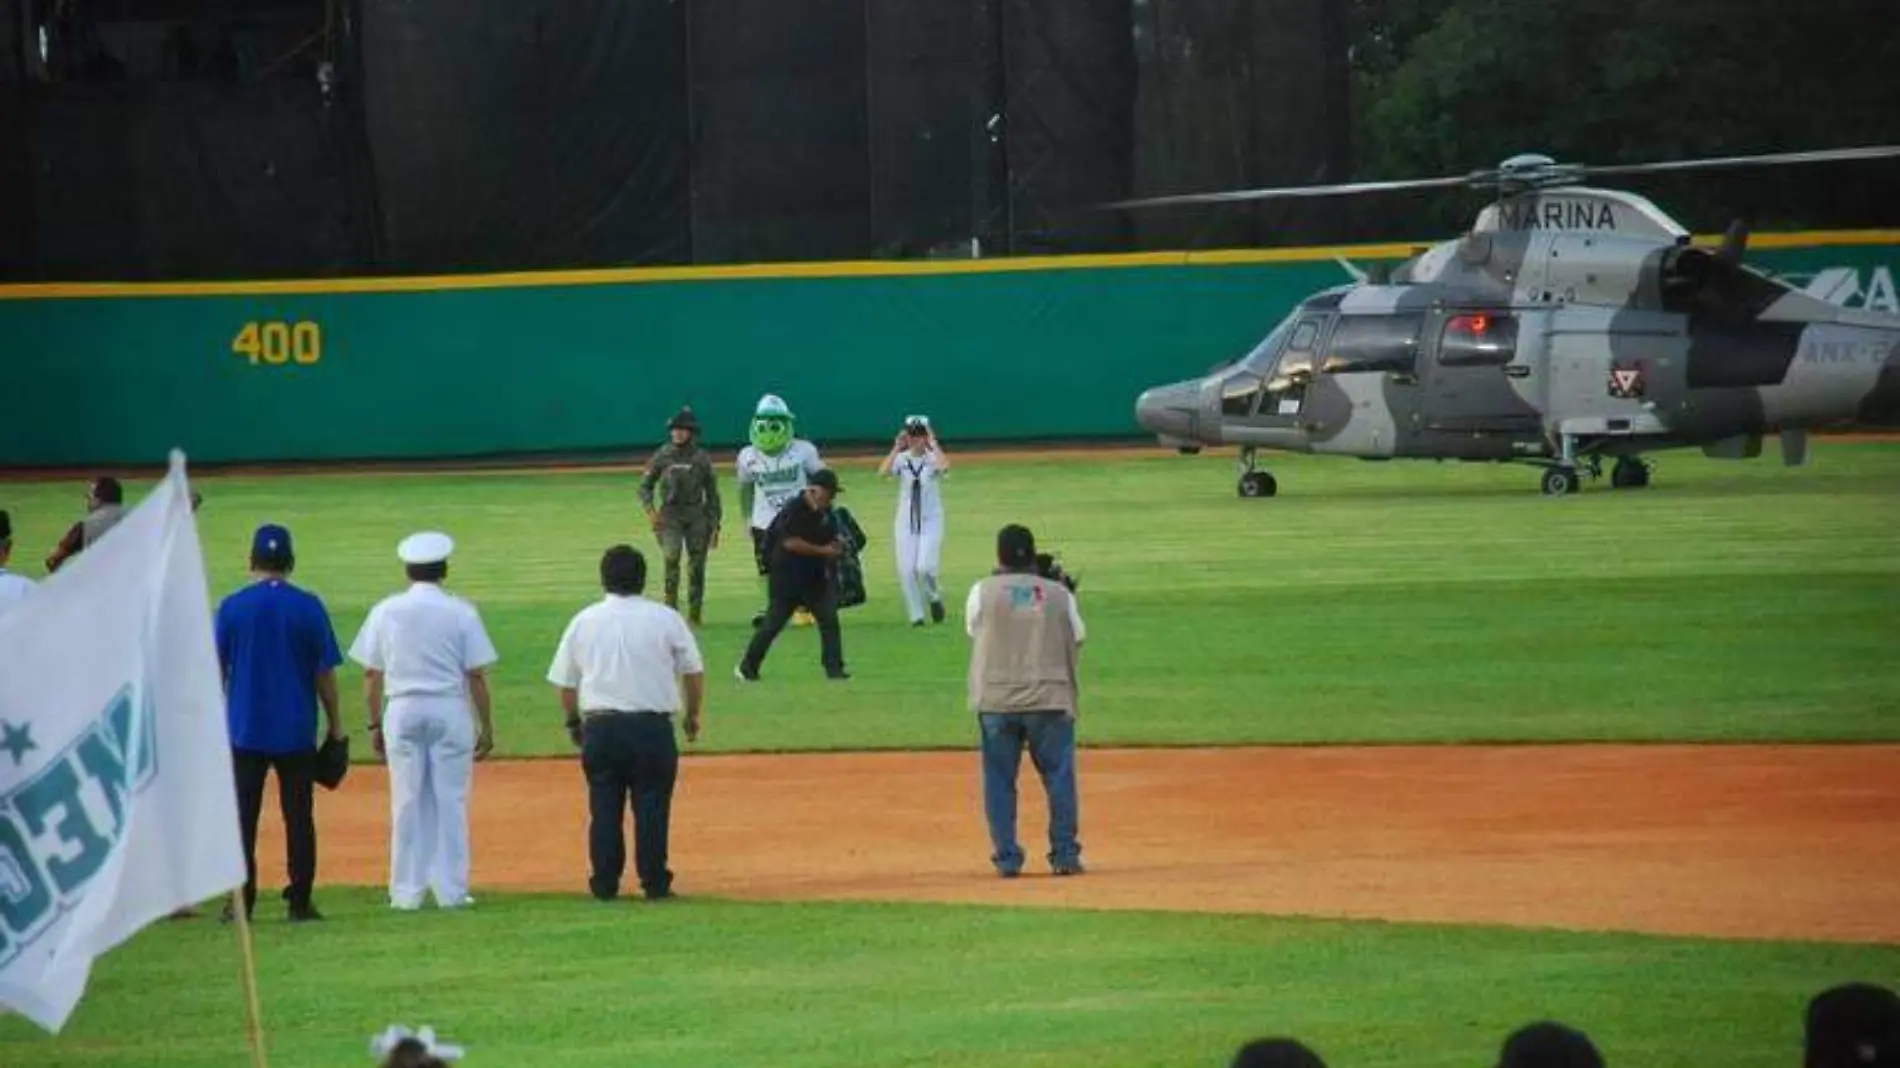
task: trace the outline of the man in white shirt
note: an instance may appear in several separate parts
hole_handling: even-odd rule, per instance
[[[468,799],[475,761],[485,758],[494,745],[490,698],[485,669],[499,659],[474,605],[441,589],[454,543],[447,535],[433,532],[412,535],[397,547],[412,586],[374,606],[351,647],[349,656],[366,669],[366,701],[375,751],[386,756],[390,770],[392,825],[390,904],[398,910],[417,910],[430,890],[439,908],[456,908],[474,903],[469,891]]]
[[[634,816],[636,872],[647,900],[672,898],[672,874],[667,867],[670,806],[678,771],[678,749],[672,727],[684,693],[684,733],[689,743],[697,740],[703,699],[703,660],[690,629],[676,610],[644,598],[646,559],[629,545],[617,545],[605,552],[599,569],[606,597],[576,614],[564,631],[547,677],[558,689],[569,735],[580,749],[589,789],[591,893],[602,902],[617,898],[626,860],[622,824],[630,797]]]
[[[12,550],[12,532],[9,512],[0,509],[0,614],[5,612],[24,599],[36,588],[36,584],[23,576],[14,574],[7,569]]]

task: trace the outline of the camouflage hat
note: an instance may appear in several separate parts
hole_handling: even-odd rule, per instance
[[[697,433],[700,429],[700,425],[696,416],[690,406],[684,406],[672,418],[668,424],[668,429],[686,429]]]

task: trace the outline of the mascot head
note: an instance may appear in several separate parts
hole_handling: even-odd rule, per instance
[[[793,415],[780,397],[768,394],[760,399],[749,429],[750,442],[764,454],[775,456],[783,452],[793,440]]]

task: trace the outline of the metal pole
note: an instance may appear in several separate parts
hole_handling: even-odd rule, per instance
[[[865,85],[864,91],[868,203],[869,213],[869,245],[874,255],[879,246],[878,209],[878,178],[876,145],[877,129],[874,119],[875,113],[873,38],[871,16],[871,0],[862,0],[862,21],[864,36],[864,55],[863,70]]]
[[[697,250],[697,169],[695,165],[697,152],[695,121],[693,63],[692,0],[680,0],[683,23],[683,75],[686,117],[686,140],[685,153],[688,254],[687,261],[689,265],[697,265],[699,261]]]
[[[992,158],[991,179],[992,205],[999,193],[1004,216],[1003,249],[1005,256],[1014,253],[1014,191],[1009,159],[1008,87],[1006,22],[1005,7],[1011,0],[992,0],[991,35],[994,47],[991,85],[991,121],[996,124],[991,132],[996,145]]]

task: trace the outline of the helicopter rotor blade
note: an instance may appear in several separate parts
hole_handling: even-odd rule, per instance
[[[1464,186],[1472,179],[1468,174],[1454,177],[1364,182],[1328,185],[1263,188],[1210,193],[1177,195],[1127,200],[1103,204],[1103,208],[1112,209],[1241,202],[1283,198],[1333,196],[1372,192]]]
[[[1602,175],[1652,173],[1743,166],[1760,166],[1888,158],[1900,156],[1900,145],[1805,151],[1745,156],[1718,157],[1690,160],[1598,166],[1586,165],[1581,169],[1590,176]]]

